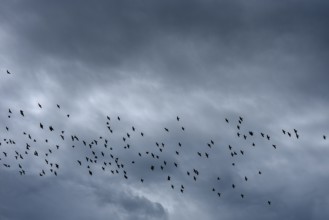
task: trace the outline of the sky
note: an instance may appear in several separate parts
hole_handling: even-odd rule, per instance
[[[3,1],[0,8],[0,167],[0,220],[35,219],[93,219],[97,220],[162,219],[168,220],[189,219],[253,219],[279,219],[296,220],[329,218],[329,193],[329,159],[329,86],[329,42],[329,2],[322,0],[309,1],[239,0],[213,1],[209,0],[153,1],[46,1],[42,0],[20,1]]]

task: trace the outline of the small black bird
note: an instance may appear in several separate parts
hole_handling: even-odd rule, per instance
[[[23,110],[20,110],[20,114],[24,117],[24,113]]]
[[[41,109],[42,107],[40,103],[39,102],[38,105]]]
[[[11,74],[11,71],[10,73],[8,69],[7,71],[7,74]]]

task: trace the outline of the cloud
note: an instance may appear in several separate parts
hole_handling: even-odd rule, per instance
[[[329,214],[324,210],[328,202],[326,186],[327,179],[326,168],[327,143],[321,136],[328,135],[328,63],[327,3],[323,1],[300,1],[290,0],[283,3],[271,1],[206,1],[146,1],[142,3],[134,1],[100,1],[96,3],[76,1],[58,2],[32,1],[20,3],[13,1],[5,3],[0,10],[0,72],[0,79],[1,163],[12,163],[11,169],[1,168],[2,189],[0,193],[0,219],[20,219],[24,216],[33,219],[106,219],[110,216],[116,219],[218,219],[218,215],[225,219],[323,219]],[[15,149],[24,154],[26,142],[41,154],[38,158],[28,153],[21,162],[15,159]],[[49,148],[54,150],[48,160],[61,164],[57,177],[53,176],[44,160]],[[294,127],[300,133],[299,140],[282,134],[281,128],[294,134]],[[186,173],[194,170],[201,172],[196,182]],[[19,176],[18,169],[19,162],[28,171],[26,176]],[[53,125],[55,132],[38,128],[41,121],[46,127]],[[91,165],[84,157],[93,158],[97,155],[98,162]],[[117,168],[114,161],[117,156],[125,168]],[[110,124],[113,134],[107,129],[106,116],[111,116]],[[38,140],[34,143],[21,133],[25,132]],[[263,139],[260,133],[271,135],[271,140]],[[47,170],[45,178],[38,176],[42,169]],[[71,141],[71,135],[77,135],[81,141]],[[239,115],[245,119],[237,129]],[[15,145],[6,144],[9,138],[16,141]],[[65,141],[58,135],[65,129]],[[93,140],[98,140],[98,145],[88,146]],[[215,142],[211,149],[207,145],[211,139]],[[113,162],[102,170],[103,162]],[[19,114],[21,108],[26,113],[23,119]],[[123,171],[127,171],[128,179],[123,179]],[[60,150],[55,151],[55,144],[60,144]],[[93,170],[93,177],[89,176],[88,169]],[[266,204],[268,199],[272,201],[271,207]],[[37,103],[42,103],[43,109],[38,108]],[[161,170],[165,160],[168,165]],[[76,160],[82,160],[81,168]],[[182,184],[185,192],[179,192]],[[8,108],[13,111],[9,118]],[[104,139],[109,141],[106,149]],[[8,68],[12,75],[5,74]],[[252,130],[255,136],[247,135]],[[172,182],[166,181],[169,174]],[[128,142],[131,148],[124,148]],[[230,152],[237,152],[233,158]],[[231,120],[228,125],[224,118]],[[177,114],[181,119],[177,123]],[[276,144],[276,151],[271,144]]]

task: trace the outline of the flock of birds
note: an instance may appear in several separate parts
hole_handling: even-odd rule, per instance
[[[72,149],[74,151],[84,148],[75,156],[80,157],[73,161],[73,166],[81,167],[81,170],[90,176],[94,176],[96,171],[121,176],[124,180],[130,178],[130,172],[141,184],[148,180],[145,176],[152,176],[153,172],[163,173],[161,178],[168,183],[168,187],[183,194],[187,187],[182,183],[174,183],[174,169],[183,170],[180,163],[179,158],[186,151],[182,150],[185,146],[182,141],[177,141],[176,146],[168,146],[167,143],[157,140],[152,148],[138,147],[134,146],[133,138],[147,138],[143,131],[138,129],[133,125],[123,132],[116,127],[121,121],[120,116],[111,117],[109,116],[104,116],[106,135],[86,140],[82,136],[75,134],[70,134],[66,131],[50,124],[45,121],[41,122],[37,122],[39,131],[37,133],[42,132],[47,137],[43,140],[31,134],[32,132],[28,130],[22,130],[23,137],[18,138],[17,134],[11,135],[12,128],[8,125],[4,125],[3,136],[0,141],[0,163],[2,163],[4,169],[18,171],[19,175],[35,175],[33,171],[29,171],[30,167],[24,162],[29,159],[41,161],[41,168],[35,173],[41,177],[60,175],[61,169],[65,169],[65,164],[60,164],[60,160],[56,159],[57,151]],[[244,118],[238,115],[237,119],[224,118],[222,122],[233,128],[237,138],[244,140],[250,139],[252,148],[256,146],[256,137],[264,138],[276,151],[277,145],[271,141],[271,135],[260,132],[251,131],[244,128]],[[195,158],[202,158],[206,159],[212,156],[212,150],[217,147],[213,139],[209,139],[200,149],[193,153]],[[190,167],[184,171],[187,178],[192,182],[198,182],[203,175],[198,167]],[[238,148],[228,145],[227,152],[232,161],[231,165],[236,167],[235,157],[246,155],[244,148]],[[25,118],[29,117],[26,110],[20,109],[8,108],[6,117],[10,120],[20,117]],[[177,123],[175,128],[165,127],[163,129],[164,134],[176,131],[185,132],[185,128],[181,122],[181,118],[178,116],[174,119]],[[287,135],[291,138],[299,138],[300,135],[296,129],[290,131],[282,129],[283,135]],[[222,193],[215,185],[208,189],[220,198]],[[113,146],[112,139],[117,137],[121,138],[119,146]],[[35,107],[42,111],[45,109],[41,103],[35,103]],[[138,173],[133,170],[136,164],[143,168]],[[58,103],[53,107],[61,112],[64,111]],[[232,182],[230,187],[234,190],[237,190],[237,183]],[[244,176],[241,181],[246,182],[250,181],[249,176]],[[239,192],[239,196],[242,200],[246,197],[245,193]],[[214,176],[215,181],[222,181],[222,176]],[[68,119],[72,116],[64,112],[64,117]],[[127,155],[127,151],[130,151],[132,156],[128,157],[122,155]],[[262,175],[262,170],[257,170],[257,175]],[[18,144],[16,138],[25,143],[23,144]],[[264,202],[271,206],[271,199]],[[326,140],[326,135],[323,135],[323,139]],[[121,151],[116,151],[117,148],[121,148]],[[7,70],[7,75],[12,73]],[[193,165],[197,166],[197,162]]]

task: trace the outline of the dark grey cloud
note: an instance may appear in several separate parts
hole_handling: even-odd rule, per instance
[[[0,156],[2,163],[14,164],[9,170],[1,166],[0,219],[108,219],[170,219],[240,219],[324,219],[328,217],[327,163],[328,145],[321,135],[329,136],[328,97],[328,3],[324,1],[217,1],[100,1],[96,2],[78,1],[53,2],[49,1],[7,2],[0,7],[0,88],[1,152],[8,152],[9,157]],[[84,157],[91,155],[91,149],[69,139],[72,133],[89,142],[102,136],[109,139],[108,148],[94,148],[96,155],[104,151],[108,159],[110,153],[124,162],[129,178],[124,181],[122,174],[110,175],[110,167],[102,171],[100,163],[92,166],[93,176],[89,178]],[[19,176],[14,149],[21,149],[29,141],[23,134],[24,130],[39,140],[32,146],[43,155],[60,142],[60,150],[54,152],[51,161],[61,164],[58,177],[47,175],[43,179],[38,176],[41,169],[48,169],[41,155],[38,159],[29,154],[20,162],[28,171],[27,176]],[[241,135],[253,130],[255,135],[244,140],[236,136],[239,115],[244,117]],[[292,132],[295,127],[301,136],[298,140],[283,135],[281,129]],[[185,174],[197,168],[201,174],[196,182]],[[129,131],[130,150],[124,149],[122,138]],[[52,125],[56,131],[39,130],[40,121],[46,126]],[[106,128],[106,115],[111,117],[112,135]],[[15,138],[16,146],[7,145],[3,138]],[[145,150],[160,156],[160,162],[145,154]],[[261,132],[272,135],[270,143],[260,136]],[[155,142],[166,144],[161,154]],[[160,165],[165,159],[169,165],[161,172]],[[66,139],[62,141],[59,136],[60,130],[65,130]],[[239,155],[231,158],[228,145]],[[206,146],[212,138],[216,144],[211,149]],[[182,183],[185,187],[184,195],[178,191]],[[19,115],[19,109],[25,110],[26,118]],[[14,113],[8,118],[8,107]],[[131,132],[131,125],[136,127],[136,133]],[[175,121],[178,114],[182,117],[180,122]],[[84,160],[80,168],[76,160]],[[220,199],[211,189],[221,193]],[[43,104],[42,110],[37,107],[38,102]],[[267,200],[273,201],[271,206],[266,205]],[[56,108],[57,102],[61,105],[61,111]],[[205,152],[209,153],[209,159],[204,158]],[[224,118],[229,118],[230,124],[225,123]],[[155,171],[150,170],[151,165],[155,165]],[[178,168],[174,167],[173,162],[178,162]],[[8,68],[13,74],[5,74]],[[122,121],[115,120],[119,114]],[[172,182],[166,181],[169,174]],[[240,193],[246,195],[242,201]],[[278,146],[275,151],[271,144]],[[164,127],[170,128],[167,134]]]

